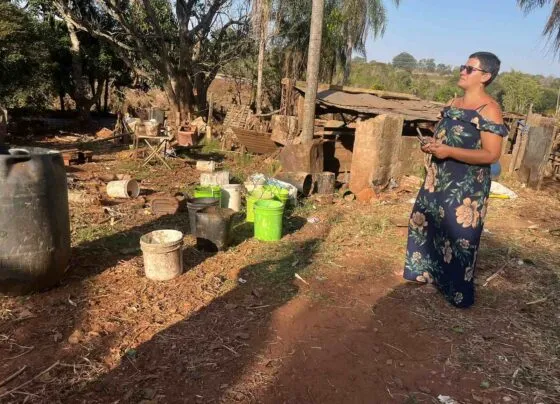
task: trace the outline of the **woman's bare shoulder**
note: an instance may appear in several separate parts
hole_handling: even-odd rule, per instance
[[[503,115],[502,110],[498,102],[497,103],[494,99],[490,99],[489,101],[480,113],[484,118],[491,121],[495,123],[502,124],[503,122]]]

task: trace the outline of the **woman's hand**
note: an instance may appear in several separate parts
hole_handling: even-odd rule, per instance
[[[427,150],[427,153],[429,153],[435,156],[436,158],[440,159],[444,159],[449,157],[451,153],[451,147],[445,144],[433,142],[426,146]]]
[[[430,154],[429,148],[431,144],[435,142],[434,138],[432,137],[424,137],[424,139],[426,143],[422,144],[421,149],[424,153]]]

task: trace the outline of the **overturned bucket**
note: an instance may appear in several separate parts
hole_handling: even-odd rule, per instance
[[[172,279],[180,275],[183,270],[183,256],[182,252],[183,242],[183,235],[180,231],[172,230],[156,230],[142,236],[140,240],[140,246],[143,254],[145,274],[147,278],[158,281],[164,281]]]
[[[213,252],[221,251],[225,250],[228,246],[230,239],[231,220],[235,212],[231,209],[212,206],[202,209],[196,213],[196,228],[197,248],[204,251]]]
[[[131,179],[129,180],[112,181],[107,184],[107,192],[108,196],[116,198],[134,198],[138,197],[140,192],[140,188],[136,180]]]
[[[196,235],[196,213],[201,210],[208,207],[213,206],[219,206],[220,200],[217,198],[193,198],[187,200],[187,206],[189,215],[189,219],[190,229],[192,235]]]

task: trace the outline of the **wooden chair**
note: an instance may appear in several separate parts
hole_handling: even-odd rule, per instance
[[[136,125],[134,144],[134,156],[137,157],[137,152],[142,142],[147,146],[150,151],[148,155],[144,160],[142,166],[146,166],[150,161],[156,157],[169,169],[171,168],[164,158],[169,144],[174,138],[172,134],[166,131],[165,131],[163,136],[160,135],[161,125],[156,125],[155,127],[148,131],[144,123]]]

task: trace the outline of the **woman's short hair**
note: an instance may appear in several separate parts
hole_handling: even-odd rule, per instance
[[[491,78],[484,83],[485,86],[488,86],[497,76],[499,72],[501,63],[500,59],[492,53],[488,52],[477,52],[470,55],[469,58],[477,58],[480,62],[480,68],[486,72],[491,73]]]

